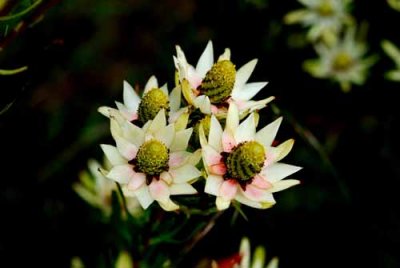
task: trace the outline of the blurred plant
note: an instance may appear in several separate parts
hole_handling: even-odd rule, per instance
[[[338,35],[341,31],[344,25],[353,25],[353,17],[348,13],[351,0],[297,0],[306,7],[305,8],[289,12],[284,18],[284,22],[288,24],[294,24],[299,23],[306,27],[309,27],[307,38],[312,42],[320,41],[321,40],[325,43],[330,44],[335,43]]]
[[[353,26],[347,29],[342,39],[330,46],[323,43],[316,44],[315,49],[319,57],[318,59],[308,60],[304,62],[304,69],[313,76],[319,78],[327,78],[338,82],[344,92],[349,92],[352,84],[360,85],[364,84],[368,74],[368,69],[373,65],[376,60],[375,56],[364,57],[367,51],[367,46],[364,40],[357,40],[356,35],[356,28]]]
[[[387,0],[387,2],[391,8],[392,8],[397,11],[400,11],[400,1],[398,0]]]
[[[216,261],[212,261],[211,267],[214,268],[278,268],[278,263],[279,261],[277,257],[272,258],[266,265],[266,257],[265,248],[261,246],[256,247],[252,256],[251,251],[250,242],[247,237],[243,237],[241,241],[240,246],[239,252],[227,258]]]
[[[397,47],[391,42],[387,40],[383,40],[381,44],[382,47],[385,53],[393,60],[396,65],[396,69],[392,70],[389,71],[385,73],[385,77],[389,80],[398,81],[400,81],[400,49]]]
[[[95,160],[88,160],[88,171],[82,171],[80,175],[80,182],[74,184],[73,188],[77,194],[89,204],[94,207],[102,210],[105,216],[110,216],[112,212],[112,193],[118,191],[116,183],[108,179],[102,175],[99,171],[101,167],[99,163]],[[128,198],[127,196],[126,201],[126,205],[129,213],[133,216],[139,216],[142,211],[138,202],[136,198],[132,197]]]
[[[127,251],[123,251],[121,252],[120,252],[116,261],[113,267],[116,268],[134,268],[134,264],[132,258]],[[85,268],[85,266],[82,260],[78,257],[73,257],[71,260],[71,268]]]

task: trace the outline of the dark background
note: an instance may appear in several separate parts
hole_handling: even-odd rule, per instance
[[[400,221],[398,194],[400,184],[399,145],[399,84],[384,80],[383,73],[395,66],[380,50],[380,43],[384,38],[400,44],[397,26],[400,21],[400,13],[389,8],[385,1],[354,1],[352,12],[358,22],[365,21],[369,24],[368,41],[371,53],[381,57],[369,73],[369,78],[364,86],[354,86],[350,93],[344,94],[337,84],[324,80],[316,80],[301,70],[302,61],[316,56],[310,45],[299,46],[293,41],[306,31],[301,27],[284,25],[281,18],[288,12],[301,6],[296,1],[252,0],[217,1],[71,0],[48,2],[42,18],[7,42],[0,54],[0,69],[28,66],[28,71],[12,76],[0,76],[1,107],[13,103],[0,117],[2,168],[0,183],[0,267],[68,267],[72,256],[82,256],[87,259],[106,258],[101,250],[107,245],[104,241],[110,227],[96,222],[90,208],[73,191],[70,185],[78,180],[78,173],[85,168],[88,158],[102,159],[99,143],[109,140],[108,121],[97,112],[97,107],[122,99],[122,79],[142,87],[153,73],[162,85],[166,81],[172,89],[174,69],[172,58],[176,44],[181,45],[191,63],[195,64],[208,40],[213,40],[215,55],[221,54],[226,46],[231,48],[233,62],[239,67],[254,58],[260,59],[250,81],[270,81],[257,97],[276,96],[275,104],[285,117],[278,136],[280,142],[293,136],[296,140],[295,148],[285,161],[305,168],[293,176],[303,183],[277,195],[277,206],[265,211],[245,210],[249,221],[239,218],[234,226],[230,226],[231,210],[219,219],[214,229],[196,246],[186,262],[188,267],[198,258],[206,256],[216,258],[230,255],[237,249],[242,236],[247,235],[254,245],[265,245],[268,257],[278,256],[282,267],[400,267]],[[263,123],[272,120],[276,115],[269,107],[261,112]],[[319,141],[322,151],[312,145],[307,130]]]

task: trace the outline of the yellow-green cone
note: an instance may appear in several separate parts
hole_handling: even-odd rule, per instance
[[[333,69],[339,71],[344,71],[350,68],[353,63],[353,59],[352,58],[348,53],[344,52],[339,52],[335,57],[333,61]]]
[[[169,152],[167,147],[162,143],[158,140],[152,139],[142,144],[137,154],[136,161],[136,167],[139,171],[151,176],[158,175],[164,171],[168,169]]]
[[[240,144],[234,148],[232,152],[228,155],[226,163],[227,165],[228,176],[241,182],[245,182],[251,179],[260,172],[264,164],[265,158],[265,150],[263,145],[255,141],[249,141]]]
[[[234,86],[236,73],[235,65],[231,61],[227,60],[222,60],[215,63],[212,67],[207,73],[201,84],[200,89],[201,93],[209,97],[211,103],[216,104],[220,103],[227,99],[230,96]]]
[[[157,114],[161,109],[165,109],[167,113],[169,109],[169,101],[168,97],[161,89],[157,88],[153,88],[143,96],[138,108],[138,112],[139,120],[144,124],[148,121],[154,119]]]

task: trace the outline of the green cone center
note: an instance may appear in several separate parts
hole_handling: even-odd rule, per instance
[[[138,112],[139,120],[144,124],[148,121],[154,119],[157,114],[161,109],[165,109],[166,113],[169,109],[169,101],[168,97],[161,89],[157,88],[153,88],[143,96],[138,108]]]
[[[205,95],[209,97],[211,103],[216,104],[220,103],[227,99],[231,94],[235,83],[236,73],[235,65],[229,60],[222,60],[215,63],[212,67],[207,73],[201,84],[200,88],[200,92]]]
[[[321,15],[319,16],[327,17],[332,16],[334,13],[334,9],[332,5],[329,0],[324,0],[326,1],[322,1],[322,2],[317,8],[317,12]]]
[[[333,69],[337,71],[344,71],[349,69],[353,63],[353,59],[352,58],[348,53],[344,52],[341,52],[337,54],[333,60]]]
[[[238,180],[240,182],[245,182],[252,179],[256,175],[260,172],[264,164],[265,158],[265,150],[263,145],[255,141],[247,141],[249,142],[244,142],[236,146],[228,156],[226,161],[227,171],[227,175],[231,178]]]
[[[136,167],[139,171],[151,176],[158,175],[164,171],[168,170],[169,151],[167,147],[161,142],[157,140],[154,139],[144,142],[137,153],[136,162]]]

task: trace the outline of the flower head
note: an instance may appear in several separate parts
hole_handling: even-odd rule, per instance
[[[285,22],[289,24],[300,23],[305,26],[310,28],[308,34],[308,38],[313,41],[321,38],[329,43],[335,40],[337,35],[342,28],[343,24],[351,25],[352,19],[347,11],[351,0],[299,0],[305,7],[305,8],[293,11],[289,13],[285,16]]]
[[[195,179],[200,176],[200,172],[195,166],[199,161],[201,157],[200,151],[193,153],[187,152],[186,149],[192,132],[192,128],[186,129],[176,130],[175,125],[171,124],[167,125],[166,119],[165,110],[161,109],[153,120],[146,122],[142,128],[136,126],[124,118],[118,112],[112,111],[110,116],[111,124],[111,133],[116,142],[116,147],[109,145],[101,145],[102,149],[112,165],[109,171],[103,170],[104,175],[108,178],[121,183],[125,196],[136,196],[144,210],[156,200],[162,208],[168,211],[175,210],[180,207],[170,199],[170,195],[189,194],[195,194],[196,190],[189,184]]]
[[[278,162],[289,153],[295,141],[289,140],[276,147],[271,146],[280,124],[281,118],[275,121],[256,132],[258,118],[255,113],[251,113],[243,122],[239,124],[239,113],[236,105],[231,103],[228,110],[225,129],[223,130],[215,116],[211,116],[210,129],[207,139],[200,125],[200,139],[204,164],[207,174],[205,192],[216,196],[216,204],[219,211],[228,208],[232,199],[249,206],[262,209],[272,206],[275,202],[272,193],[288,188],[299,183],[297,180],[281,180],[302,168]]]
[[[319,78],[328,78],[338,82],[341,86],[343,91],[348,92],[351,88],[351,84],[361,85],[365,82],[367,75],[368,68],[375,62],[375,57],[364,58],[367,50],[366,43],[356,40],[355,27],[350,27],[346,32],[344,38],[331,46],[328,46],[324,44],[318,44],[315,48],[320,58],[313,60],[309,60],[305,62],[304,68],[312,75]]]
[[[169,115],[172,120],[176,120],[183,111],[180,111],[181,91],[179,87],[177,87],[168,94],[168,89],[166,84],[161,87],[158,86],[158,81],[155,76],[151,76],[145,86],[143,94],[141,98],[127,81],[124,81],[123,86],[123,103],[116,102],[117,109],[105,106],[99,107],[99,112],[108,117],[113,113],[118,112],[128,121],[133,121],[138,120],[143,124],[150,120],[154,119],[158,112],[163,108],[168,114],[169,110],[172,114]]]
[[[267,82],[259,82],[247,83],[257,63],[257,59],[252,60],[237,70],[230,58],[230,50],[226,48],[224,53],[218,58],[217,62],[214,62],[214,55],[212,42],[210,40],[195,67],[188,63],[185,55],[181,48],[177,46],[177,55],[174,59],[178,80],[182,88],[182,92],[188,104],[200,109],[203,114],[214,114],[219,117],[226,117],[227,106],[232,102],[236,104],[242,117],[250,112],[265,107],[267,103],[273,100],[273,96],[262,100],[256,101],[251,100],[259,91],[267,85]]]

